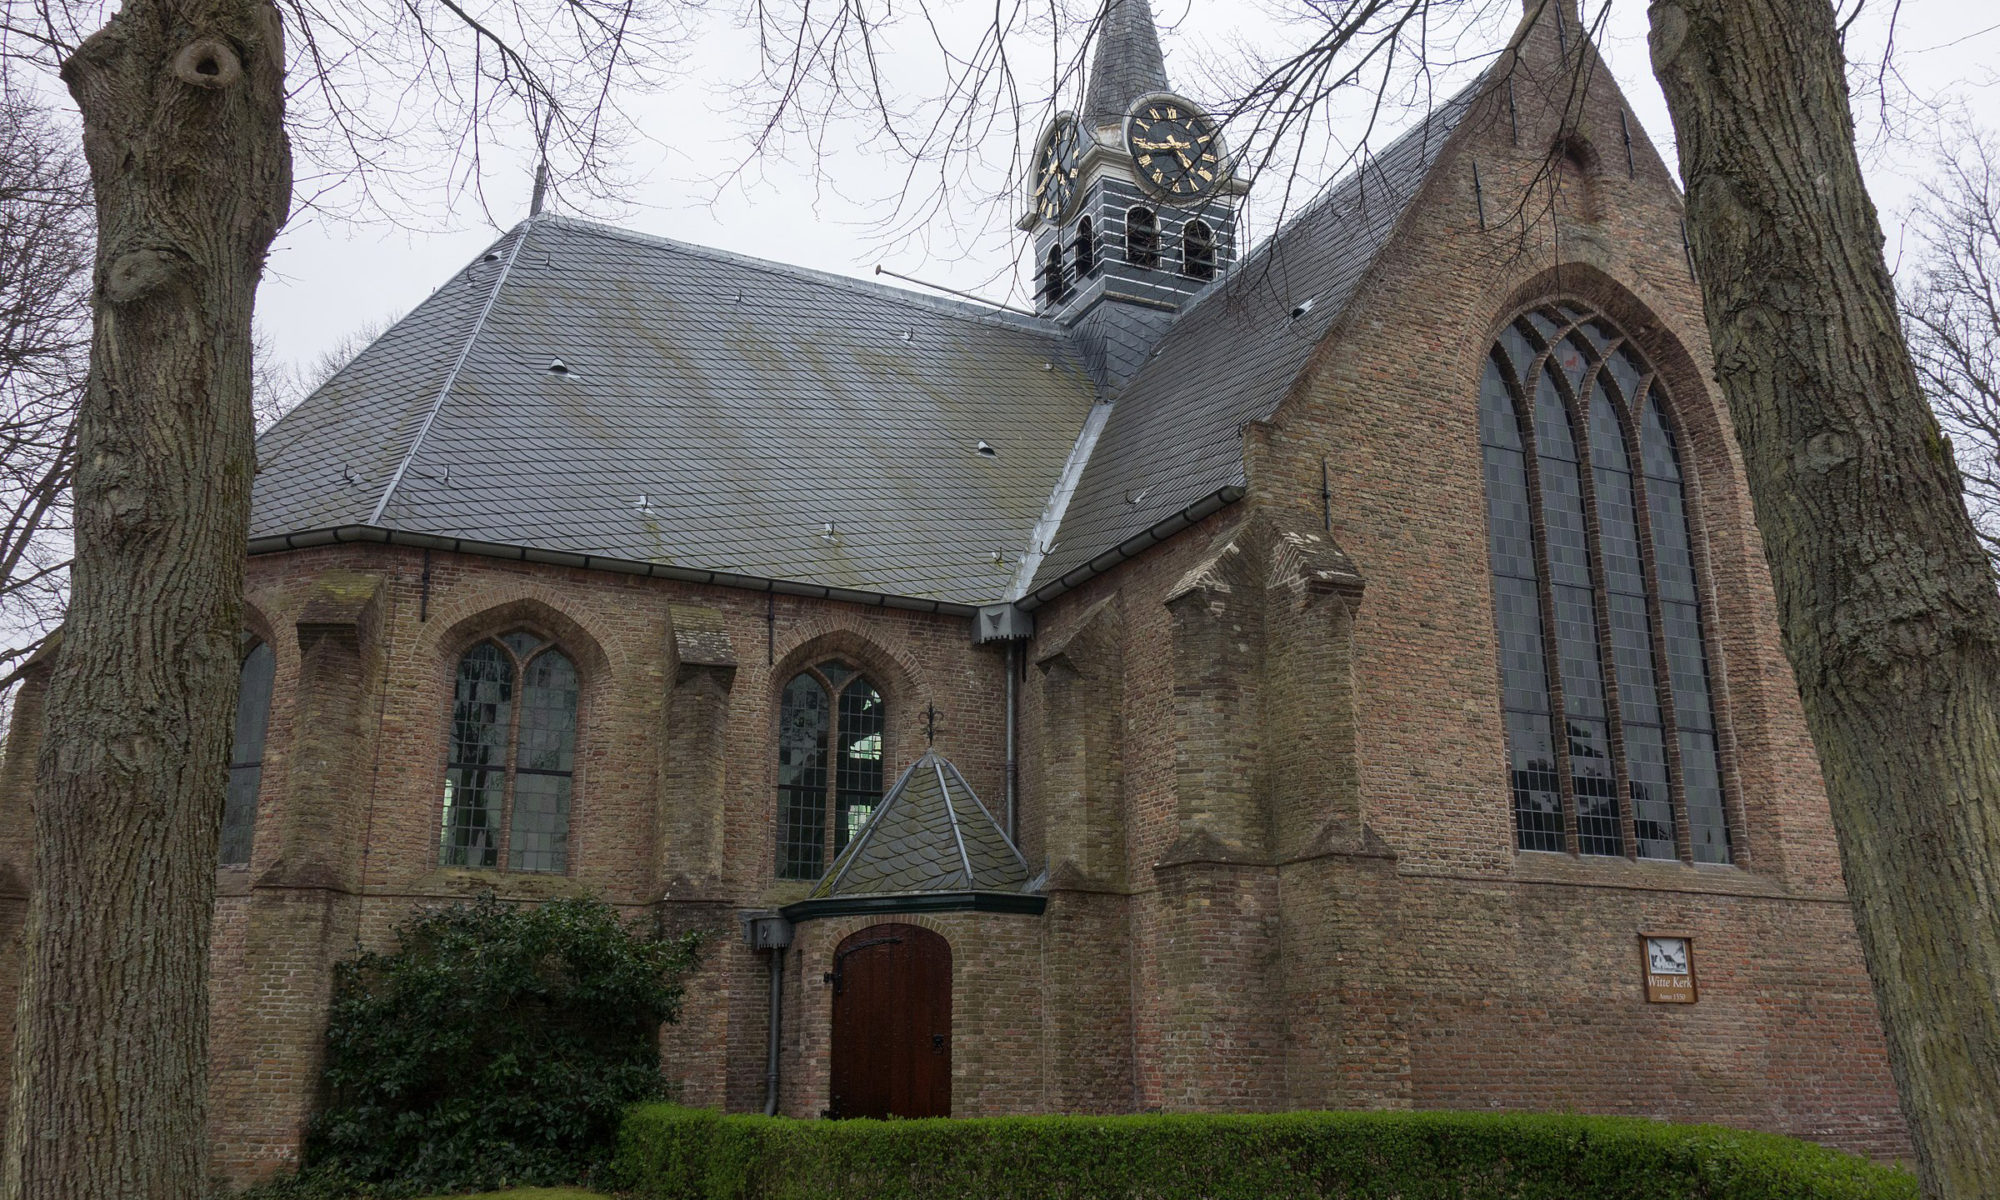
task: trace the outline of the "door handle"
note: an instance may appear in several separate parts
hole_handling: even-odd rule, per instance
[[[933,1034],[931,1037],[931,1042],[934,1052],[941,1053],[944,1051],[946,1044],[946,1035],[940,1034]]]

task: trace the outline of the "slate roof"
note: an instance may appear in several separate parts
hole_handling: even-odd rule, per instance
[[[260,439],[252,551],[365,536],[505,552],[896,603],[970,608],[1016,597],[1031,608],[1189,519],[1242,495],[1241,426],[1271,415],[1376,258],[1481,84],[1467,88],[1304,211],[1178,313],[1107,412],[1077,347],[1087,339],[1048,321],[547,215],[530,218],[457,274]],[[1157,55],[1146,0],[1116,0],[1110,18],[1131,13]]]
[[[1028,591],[1029,600],[1061,588],[1064,577],[1210,497],[1244,485],[1240,430],[1248,421],[1269,418],[1303,368],[1309,355],[1344,308],[1424,181],[1432,162],[1482,87],[1483,80],[1466,88],[1316,201],[1217,282],[1190,300],[1158,342],[1153,356],[1116,398],[1111,415]],[[1294,317],[1293,310],[1309,300],[1310,309]]]
[[[850,844],[834,862],[810,895],[812,899],[870,896],[976,892],[1023,893],[1034,889],[1026,861],[951,762],[930,749],[903,773]]]
[[[592,555],[970,605],[999,598],[1096,399],[1094,386],[1056,324],[557,217],[540,215],[510,231],[261,438],[252,539],[353,525]]]
[[[1082,116],[1083,126],[1121,124],[1133,101],[1145,94],[1170,90],[1149,0],[1104,0]]]

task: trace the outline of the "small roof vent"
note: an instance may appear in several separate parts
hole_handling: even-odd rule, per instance
[[[1296,320],[1311,312],[1315,305],[1315,298],[1309,297],[1295,305],[1290,311],[1290,318]]]
[[[983,440],[979,440],[976,444],[975,451],[978,455],[989,458],[997,458],[998,454],[997,450],[987,442]]]
[[[549,374],[566,375],[570,373],[570,368],[559,358],[552,358],[546,369]]]

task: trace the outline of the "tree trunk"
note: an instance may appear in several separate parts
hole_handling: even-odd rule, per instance
[[[12,1200],[131,1197],[190,1200],[207,1194],[207,1038],[209,933],[238,655],[242,569],[254,459],[250,390],[252,301],[266,252],[289,207],[290,157],[283,126],[283,47],[277,10],[260,0],[132,0],[63,64],[62,75],[81,111],[98,220],[90,378],[80,413],[72,603],[50,689],[35,808],[36,853],[2,1195]]]
[[[1652,58],[1675,124],[1688,199],[1690,234],[1721,384],[1734,418],[1807,721],[1818,748],[1850,893],[1926,1195],[1943,1200],[1989,1200],[2000,1195],[2000,592],[1965,511],[1949,448],[1924,400],[1901,332],[1878,219],[1861,180],[1834,11],[1828,0],[1653,0]]]

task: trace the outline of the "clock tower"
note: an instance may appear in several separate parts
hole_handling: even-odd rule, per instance
[[[1073,328],[1092,373],[1113,392],[1133,375],[1181,306],[1237,260],[1237,208],[1246,186],[1235,174],[1220,124],[1197,104],[1171,91],[1149,0],[1105,0],[1082,111],[1058,115],[1039,138],[1028,174],[1028,208],[1018,224],[1032,239],[1037,312]]]

